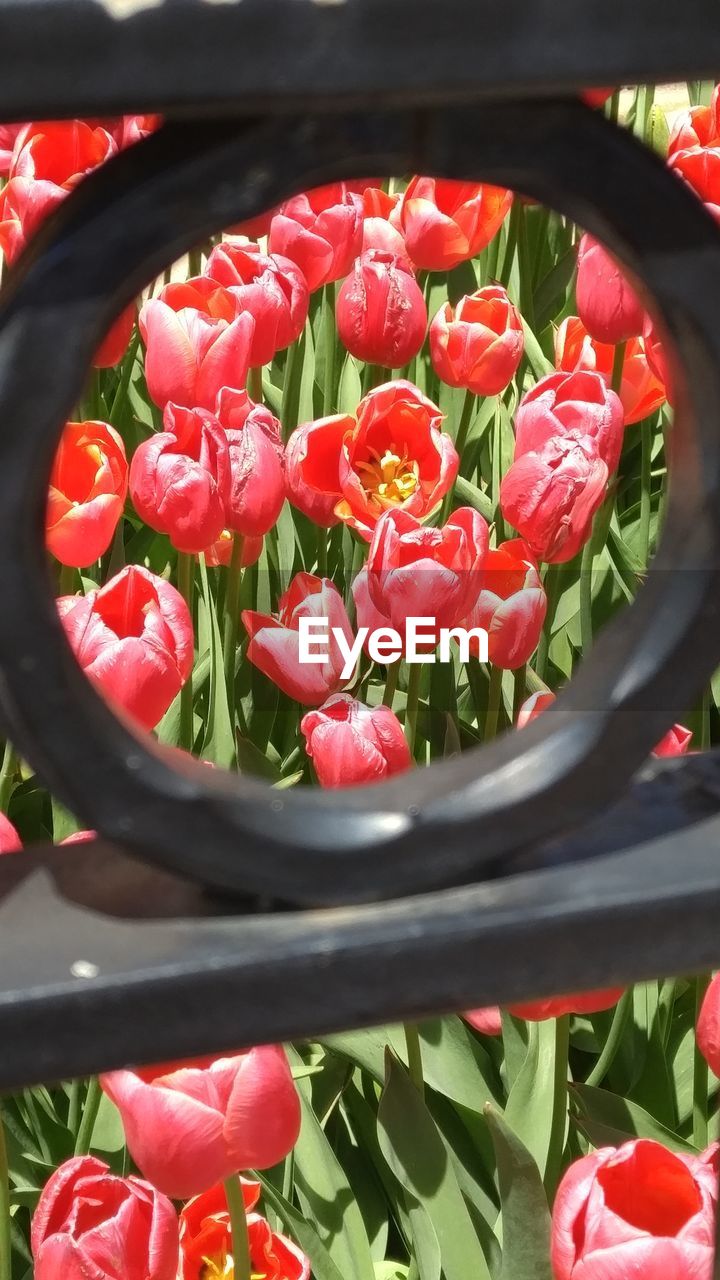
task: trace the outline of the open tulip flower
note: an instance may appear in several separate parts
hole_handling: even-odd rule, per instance
[[[515,460],[527,452],[540,450],[548,441],[577,433],[592,440],[599,455],[605,463],[610,475],[616,470],[621,453],[624,431],[624,416],[621,401],[599,373],[579,369],[571,373],[559,372],[549,374],[540,380],[522,399],[515,417]]]
[[[602,343],[617,344],[642,334],[645,314],[644,307],[621,267],[604,247],[587,233],[582,237],[578,249],[578,268],[576,292],[578,313],[585,327],[594,339]]]
[[[233,1275],[231,1227],[224,1186],[218,1185],[188,1202],[180,1215],[180,1243],[181,1265],[179,1280],[225,1280]],[[268,1280],[310,1280],[310,1261],[295,1244],[282,1234],[272,1231],[268,1223],[260,1214],[252,1212],[259,1198],[261,1184],[245,1178],[240,1180],[247,1216],[248,1243],[252,1275]]]
[[[245,536],[255,539],[263,536],[275,525],[285,500],[286,490],[284,455],[279,422],[265,405],[254,404],[246,392],[223,387],[218,396],[216,408],[218,421],[224,432],[229,451],[230,485],[225,500],[227,526]]]
[[[176,1280],[179,1257],[179,1228],[176,1212],[169,1200],[154,1187],[136,1177],[121,1178],[113,1175],[106,1163],[89,1156],[80,1156],[66,1161],[52,1175],[43,1190],[32,1220],[31,1238],[35,1280]]]
[[[460,461],[451,438],[441,430],[442,416],[439,408],[408,381],[398,380],[376,387],[358,405],[356,422],[348,418],[338,463],[340,497],[335,512],[368,542],[383,511],[400,509],[413,516],[422,518],[434,512],[454,482]]]
[[[693,1280],[711,1280],[714,1248],[714,1218],[717,1201],[717,1147],[712,1147],[703,1155],[676,1154],[657,1142],[639,1138],[618,1148],[604,1147],[572,1163],[559,1188],[553,1210],[552,1233],[552,1263],[555,1280]]]
[[[102,1088],[119,1109],[129,1150],[137,1165],[154,1186],[175,1200],[199,1195],[240,1170],[268,1168],[282,1160],[294,1147],[300,1128],[300,1103],[284,1050],[278,1046],[262,1046],[237,1055],[191,1064],[112,1072],[101,1077]]]
[[[286,447],[286,480],[290,502],[318,526],[328,528],[340,522],[335,509],[341,500],[339,475],[340,457],[345,437],[355,429],[355,419],[342,413],[299,426],[292,434]]]
[[[427,311],[424,298],[406,258],[379,249],[370,249],[355,261],[352,271],[343,284],[337,297],[336,318],[339,337],[349,352],[360,360],[387,368],[399,368],[415,357],[422,347],[427,327]]]
[[[672,158],[677,152],[693,148],[707,148],[720,146],[720,90],[715,85],[710,103],[697,106],[678,112],[671,129],[668,144],[668,156]]]
[[[305,738],[307,755],[312,759],[321,786],[335,788],[376,782],[411,768],[412,760],[403,730],[397,718],[388,706],[368,707],[346,694],[335,694],[320,709],[306,713],[301,722],[301,730]]]
[[[665,403],[667,394],[664,380],[658,374],[659,364],[655,349],[659,345],[655,339],[652,355],[647,336],[648,327],[646,318],[645,336],[631,338],[627,343],[624,354],[619,395],[622,406],[625,426],[630,426],[651,415]],[[558,370],[570,373],[578,371],[594,372],[601,375],[608,388],[611,384],[616,347],[598,342],[591,338],[579,317],[571,316],[565,319],[557,330],[555,341],[555,362]]]
[[[452,387],[463,387],[478,396],[498,395],[509,385],[517,370],[525,347],[521,317],[501,285],[491,285],[463,297],[454,309],[449,302],[442,306],[433,319],[429,333],[432,364],[439,378]]]
[[[143,727],[150,729],[156,726],[192,671],[194,645],[192,623],[186,602],[173,585],[140,566],[133,565],[125,568],[98,590],[90,591],[85,597],[64,597],[58,600],[58,608],[66,634],[80,666],[109,701],[123,709]]]
[[[235,301],[237,314],[248,311],[255,321],[249,360],[251,368],[269,363],[278,351],[283,350],[298,339],[304,328],[309,306],[309,291],[304,275],[297,265],[288,258],[263,253],[258,245],[242,238],[228,237],[216,246],[210,255],[205,270],[207,276],[227,289]]]
[[[486,553],[479,578],[480,591],[474,608],[463,625],[468,629],[483,628],[488,632],[488,658],[493,665],[509,670],[514,670],[526,664],[537,647],[544,624],[547,606],[546,596],[532,552],[520,538],[503,543]],[[472,640],[470,650],[477,649],[477,640]]]
[[[139,515],[151,528],[168,535],[173,545],[183,553],[197,553],[218,540],[227,523],[231,490],[231,467],[228,437],[213,414],[200,409],[188,409],[168,402],[163,415],[164,429],[141,443],[133,456],[130,472],[130,491],[133,503]]]
[[[397,215],[397,221],[410,257],[417,268],[433,271],[446,271],[481,252],[498,231],[511,207],[513,196],[509,191],[489,185],[417,176],[411,180],[403,196]]]
[[[13,263],[42,223],[84,176],[117,152],[117,145],[109,133],[100,126],[94,127],[82,120],[29,123],[17,133],[8,171],[8,183],[0,193],[0,248],[9,262]]]
[[[303,705],[318,706],[345,684],[342,674],[346,661],[333,633],[336,628],[343,632],[347,645],[352,645],[354,637],[342,597],[331,581],[306,573],[299,573],[280,600],[278,618],[247,610],[242,613],[242,621],[249,637],[248,660],[256,666],[285,693]],[[326,619],[329,631],[327,660],[321,663],[301,662],[299,625],[302,618]]]
[[[481,581],[480,573],[488,551],[488,528],[483,518],[472,508],[457,509],[442,528],[426,527],[406,511],[388,511],[378,521],[368,555],[367,581],[370,600],[379,613],[389,620],[390,625],[402,634],[408,617],[433,618],[436,628],[453,627],[467,617],[476,603]]]
[[[66,424],[54,461],[50,482],[46,520],[46,543],[49,551],[63,564],[78,568],[88,566],[105,553],[111,543],[123,511],[128,488],[128,468],[123,440],[110,424],[93,421]]]
[[[214,409],[218,393],[223,387],[244,388],[251,359],[255,322],[249,310],[237,314],[236,301],[228,290],[205,276],[190,281],[165,286],[157,297],[145,302],[140,312],[139,327],[145,346],[145,375],[150,397],[162,409],[169,401],[190,408]]]
[[[300,268],[311,292],[346,275],[362,248],[363,198],[342,183],[327,185],[293,197],[282,205],[271,221],[268,244],[270,253],[288,258]]]

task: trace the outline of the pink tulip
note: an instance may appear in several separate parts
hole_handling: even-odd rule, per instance
[[[697,1047],[716,1076],[720,1076],[720,974],[716,974],[711,980],[705,993],[697,1022],[696,1033]]]
[[[476,604],[463,625],[468,629],[481,628],[488,632],[488,657],[491,664],[507,670],[515,670],[527,663],[537,647],[545,620],[547,601],[536,563],[527,545],[520,538],[500,544],[497,549],[487,551],[479,579],[480,592]],[[471,652],[477,651],[477,640],[471,641]]]
[[[305,573],[298,573],[279,602],[279,613],[277,618],[246,610],[242,615],[243,624],[250,638],[247,654],[248,660],[256,666],[286,694],[303,705],[319,706],[346,683],[342,675],[346,660],[333,634],[334,627],[341,630],[348,645],[353,644],[353,634],[341,595],[330,580]],[[321,663],[300,662],[299,627],[301,618],[328,619],[327,661]]]
[[[305,738],[307,755],[312,759],[321,786],[329,788],[345,787],[376,782],[411,768],[412,760],[402,726],[390,708],[384,706],[368,707],[346,694],[335,694],[320,709],[306,713],[301,722],[301,730]]]
[[[251,538],[261,537],[274,526],[284,503],[286,492],[283,449],[279,422],[265,405],[253,403],[246,392],[223,387],[218,396],[216,410],[219,423],[224,430],[228,445],[231,477],[228,497],[226,501],[227,527]]]
[[[539,451],[549,440],[576,433],[592,440],[599,455],[606,464],[609,474],[614,473],[619,462],[624,432],[624,416],[621,402],[599,373],[583,370],[568,373],[556,372],[543,377],[522,399],[516,413],[515,424],[516,437],[515,460],[531,451]]]
[[[427,327],[427,310],[422,292],[406,259],[372,248],[358,258],[338,294],[336,312],[338,335],[349,352],[361,361],[393,369],[403,366],[418,354],[423,344]]]
[[[679,724],[675,724],[654,748],[653,755],[657,757],[672,757],[684,755],[688,751],[693,735],[691,730]]]
[[[609,468],[596,451],[595,442],[588,436],[572,431],[562,436],[549,439],[539,450],[523,453],[511,466],[501,482],[500,501],[503,516],[518,532],[538,559],[552,563],[562,563],[574,558],[591,534],[593,519],[605,496]]]
[[[304,276],[296,264],[287,258],[263,253],[258,245],[241,238],[230,237],[225,239],[211,251],[204,274],[227,289],[235,300],[237,313],[249,312],[256,321],[250,355],[250,366],[255,367],[270,363],[278,351],[283,350],[298,339],[304,328],[309,306],[309,292]]]
[[[270,1167],[284,1158],[296,1143],[300,1126],[300,1104],[284,1050],[278,1046],[263,1046],[235,1055],[195,1064],[161,1066],[137,1072],[125,1069],[100,1076],[103,1090],[120,1111],[128,1147],[134,1161],[155,1187],[175,1200],[198,1195],[240,1170]]]
[[[311,292],[346,275],[362,248],[363,203],[361,196],[349,190],[345,183],[335,183],[295,196],[283,204],[272,220],[269,236],[269,251],[291,259],[302,270]]]
[[[328,528],[340,522],[335,510],[342,497],[339,478],[340,455],[345,437],[355,429],[355,419],[344,414],[321,419],[300,426],[292,433],[286,447],[286,477],[290,502],[316,524]]]
[[[588,331],[594,339],[603,343],[618,344],[642,333],[645,313],[644,308],[623,270],[607,250],[592,237],[586,233],[581,239],[578,250],[578,265],[576,295],[578,313]]]
[[[21,840],[17,831],[6,815],[0,812],[0,855],[8,853],[18,852],[23,848]]]

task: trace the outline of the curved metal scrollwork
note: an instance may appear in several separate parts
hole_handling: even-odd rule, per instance
[[[570,964],[577,984],[598,985],[680,966],[670,924],[680,892],[688,918],[720,906],[720,884],[707,855],[720,813],[720,774],[716,755],[662,767],[664,812],[676,827],[691,823],[680,880],[657,823],[659,784],[646,779],[622,802],[618,798],[659,737],[700,691],[720,661],[720,232],[701,206],[652,154],[579,102],[547,101],[253,121],[223,120],[169,124],[95,173],[60,207],[3,291],[0,313],[0,706],[11,737],[51,789],[103,837],[142,857],[145,869],[102,848],[64,850],[55,864],[39,855],[1,872],[15,922],[39,873],[51,922],[53,956],[3,955],[0,1013],[13,1049],[0,1072],[0,1083],[91,1071],[127,1060],[187,1053],[562,989]],[[247,778],[214,776],[198,766],[171,768],[162,752],[118,721],[80,673],[59,626],[45,563],[42,537],[47,481],[55,446],[99,339],[119,309],[171,261],[217,229],[257,214],[299,189],[364,172],[390,174],[410,171],[498,182],[549,203],[602,238],[641,280],[662,314],[679,358],[670,504],[661,551],[635,604],[605,631],[558,704],[522,733],[379,787],[339,794],[279,793]],[[80,910],[113,912],[97,868],[111,881],[120,867],[151,914],[213,915],[214,909],[172,877],[182,875],[255,904],[268,898],[301,907],[380,902],[380,906],[130,925]],[[691,963],[705,966],[718,957],[711,936],[695,929]],[[567,878],[527,867],[574,861],[594,858]],[[168,1015],[167,998],[184,998],[203,1016]],[[50,1017],[57,1029],[49,1056],[40,1051],[38,1032]],[[13,1004],[16,968],[21,963],[30,998]],[[97,971],[78,985],[71,957],[84,959]],[[217,911],[234,911],[236,899],[224,898]],[[653,888],[642,902],[644,869]],[[230,992],[239,1012],[226,1018]],[[602,811],[604,834],[591,821]]]

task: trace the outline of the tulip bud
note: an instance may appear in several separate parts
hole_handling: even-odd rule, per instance
[[[654,1140],[636,1139],[618,1147],[604,1147],[574,1162],[566,1172],[557,1191],[552,1214],[551,1259],[555,1280],[629,1280],[630,1275],[647,1280],[683,1280],[688,1277],[710,1277],[713,1265],[715,1208],[717,1200],[716,1146],[701,1156],[675,1153]]]
[[[608,477],[608,467],[598,455],[593,439],[576,432],[548,440],[539,450],[525,453],[513,463],[502,480],[500,492],[500,505],[504,517],[528,544],[537,558],[549,563],[562,563],[574,558],[591,534],[593,518],[604,498]]]
[[[300,1127],[300,1103],[284,1049],[279,1046],[262,1046],[237,1055],[186,1064],[108,1073],[100,1077],[103,1090],[120,1111],[128,1147],[134,1161],[152,1184],[174,1200],[198,1195],[242,1169],[270,1167],[286,1157],[297,1141]]]
[[[265,405],[254,404],[246,392],[223,388],[217,399],[217,419],[225,434],[229,450],[230,485],[225,504],[227,527],[251,538],[261,537],[274,526],[284,503],[286,492],[283,449],[279,422]]]
[[[479,578],[480,591],[476,604],[463,625],[468,630],[480,627],[488,632],[488,656],[490,664],[507,670],[515,670],[527,663],[538,644],[545,620],[547,601],[536,563],[527,545],[520,539],[502,543],[497,549],[486,552]],[[471,646],[477,650],[477,641],[473,640]]]
[[[367,188],[363,193],[364,215],[362,246],[362,253],[375,249],[395,255],[411,266],[404,240],[395,222],[395,216],[401,200],[400,192],[391,196],[381,188]]]
[[[645,336],[628,340],[624,353],[621,382],[619,394],[622,406],[625,426],[634,424],[649,416],[664,404],[667,397],[664,382],[659,378],[655,362],[650,357],[647,334],[647,316]],[[557,370],[570,373],[580,371],[594,372],[601,375],[607,388],[611,387],[616,347],[591,339],[579,317],[570,316],[563,321],[557,331],[555,341],[555,362]]]
[[[492,285],[461,298],[454,310],[448,302],[437,312],[430,327],[430,350],[433,367],[439,378],[451,387],[462,387],[479,396],[499,395],[506,388],[516,373],[524,348],[524,337],[520,315],[501,285]]]
[[[488,550],[488,529],[486,523],[476,510],[462,507],[454,512],[443,528],[422,526],[419,520],[404,511],[388,510],[377,522],[368,554],[367,581],[370,600],[376,609],[403,635],[408,618],[433,618],[436,629],[450,628],[462,622],[474,607],[479,591],[480,571]]]
[[[447,271],[461,262],[477,256],[495,236],[511,207],[513,198],[512,192],[492,186],[418,176],[412,178],[402,198],[397,220],[411,259],[417,268],[434,271]]]
[[[373,248],[356,260],[353,270],[343,284],[337,299],[336,318],[339,337],[349,352],[361,361],[389,368],[399,368],[417,355],[423,343],[427,326],[427,312],[423,295],[408,264],[402,258]]]
[[[697,1047],[712,1071],[716,1076],[720,1076],[720,974],[716,974],[711,980],[704,995],[697,1023],[696,1032]]]
[[[330,580],[305,573],[298,573],[279,602],[278,619],[249,610],[242,613],[242,622],[250,640],[247,652],[248,660],[256,666],[286,694],[303,705],[318,706],[325,702],[329,695],[338,691],[347,680],[343,675],[346,659],[334,635],[335,628],[341,630],[347,647],[353,645],[353,634],[341,595]],[[301,661],[299,623],[304,618],[327,620],[327,657],[324,663]]]
[[[238,238],[227,238],[213,249],[205,269],[205,274],[229,291],[235,300],[237,313],[250,312],[255,322],[249,360],[251,367],[258,367],[271,362],[278,351],[283,350],[298,339],[304,328],[309,306],[309,291],[302,272],[291,259],[262,253],[258,245]]]
[[[290,258],[302,270],[311,292],[346,275],[362,247],[363,202],[361,196],[349,190],[344,183],[335,183],[298,195],[283,204],[272,220],[269,236],[269,252]]]
[[[679,724],[675,724],[655,747],[652,754],[656,757],[661,758],[677,757],[686,754],[689,748],[693,735],[691,730]]]
[[[171,584],[140,566],[132,565],[123,569],[101,588],[81,597],[61,597],[57,603],[63,626],[78,663],[107,699],[123,709],[144,728],[151,729],[157,725],[188,678],[192,669],[194,650],[192,623],[186,601]]]
[[[178,1217],[170,1201],[152,1186],[136,1177],[122,1178],[113,1175],[106,1163],[89,1156],[81,1156],[67,1160],[52,1174],[41,1195],[32,1219],[31,1238],[35,1280],[117,1280],[121,1274],[123,1280],[176,1280],[179,1256]]]
[[[63,564],[78,568],[89,566],[107,551],[123,512],[128,486],[128,468],[122,439],[108,423],[96,422],[66,423],[54,461],[50,481],[46,519],[46,542],[48,550]]]
[[[412,759],[402,727],[390,708],[384,706],[368,707],[346,694],[335,694],[318,710],[310,712],[303,717],[300,727],[306,741],[306,750],[313,763],[321,786],[329,788],[345,787],[376,782],[411,768]]]
[[[130,471],[130,493],[138,514],[152,529],[168,535],[173,545],[181,552],[192,553],[202,551],[219,537],[226,524],[226,512],[231,490],[230,458],[227,438],[215,416],[202,409],[188,409],[168,403],[163,416],[164,429],[141,443],[133,456]]]
[[[586,233],[579,243],[576,295],[579,316],[592,337],[601,342],[617,344],[642,333],[645,313],[643,306],[619,265],[603,246]]]
[[[335,508],[337,514],[368,541],[381,514],[386,510],[401,509],[419,518],[429,515],[440,503],[453,484],[459,467],[459,458],[452,440],[440,430],[443,417],[438,407],[409,382],[397,380],[375,388],[359,404],[354,429],[351,419],[343,440],[339,461],[339,482],[342,498]]]
[[[621,402],[615,392],[609,389],[601,375],[583,370],[570,374],[552,373],[542,378],[522,399],[516,413],[515,424],[515,461],[527,452],[540,450],[549,440],[575,433],[591,439],[611,475],[616,469],[621,455],[624,432],[624,416]]]
[[[521,729],[534,720],[555,701],[556,695],[549,690],[543,692],[536,692],[526,699],[519,710],[517,718],[517,728]]]
[[[255,322],[250,312],[236,315],[236,303],[230,292],[204,276],[179,284],[166,286],[157,297],[144,303],[139,316],[140,333],[146,345],[145,375],[150,396],[161,409],[169,402],[189,408],[214,409],[218,393],[222,387],[243,388],[246,381],[253,341]]]
[[[214,1277],[230,1277],[233,1273],[231,1225],[224,1185],[217,1186],[189,1201],[180,1214],[180,1244],[181,1266],[178,1280],[210,1280]],[[248,1244],[252,1275],[267,1280],[310,1280],[310,1264],[308,1259],[294,1243],[279,1233],[273,1232],[263,1217],[253,1211],[260,1194],[260,1183],[241,1177],[240,1181],[247,1217]]]

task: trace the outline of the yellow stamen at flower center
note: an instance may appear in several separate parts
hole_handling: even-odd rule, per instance
[[[234,1266],[232,1254],[228,1253],[223,1257],[218,1255],[214,1258],[203,1257],[203,1265],[200,1272],[199,1280],[234,1280]],[[266,1273],[251,1272],[251,1280],[266,1280]]]
[[[369,496],[374,499],[383,508],[400,505],[410,498],[419,486],[419,470],[417,462],[410,460],[405,452],[402,456],[388,448],[382,456],[373,450],[374,460],[357,464],[357,470],[364,488]]]

